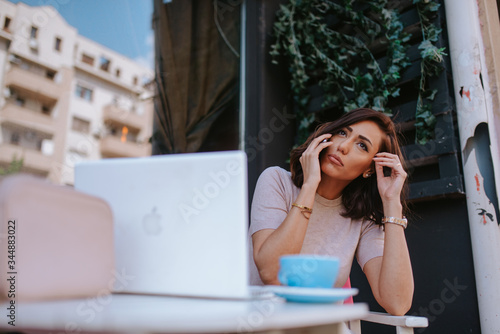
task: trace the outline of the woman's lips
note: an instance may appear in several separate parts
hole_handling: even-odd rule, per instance
[[[341,159],[338,155],[334,154],[330,154],[328,157],[329,159],[332,163],[343,167],[344,165]]]

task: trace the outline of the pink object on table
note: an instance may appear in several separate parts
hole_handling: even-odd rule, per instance
[[[353,298],[354,297],[350,296],[344,300],[344,304],[353,304]],[[342,287],[345,288],[350,289],[351,287],[350,278],[348,278],[344,286]]]

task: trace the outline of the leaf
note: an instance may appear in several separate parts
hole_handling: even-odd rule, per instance
[[[426,99],[433,101],[434,100],[436,95],[439,92],[437,91],[439,90],[435,89],[431,91],[430,94],[429,93],[426,97]]]
[[[379,111],[383,111],[385,103],[385,98],[382,96],[376,96],[373,100],[373,104],[372,108]]]
[[[391,94],[392,97],[396,97],[400,96],[400,88],[398,88],[394,90]]]
[[[368,105],[369,103],[369,98],[368,93],[367,95],[364,91],[360,93],[356,100],[357,105],[360,107],[364,107]]]
[[[308,86],[318,84],[325,90],[323,106],[339,108],[347,111],[360,106],[368,106],[385,113],[392,113],[385,105],[391,99],[399,96],[400,90],[397,86],[405,68],[411,64],[406,53],[411,36],[403,31],[403,25],[396,11],[387,7],[388,0],[287,0],[277,13],[275,25],[272,30],[276,41],[271,47],[269,52],[272,64],[287,60],[290,73],[290,85],[296,106],[300,136],[307,135],[308,127],[313,123],[300,121],[310,116],[305,110],[310,99]],[[423,57],[421,82],[425,82],[425,78],[439,72],[443,66],[438,65],[444,54],[444,49],[437,48],[433,43],[441,34],[441,30],[431,24],[437,7],[434,0],[413,0],[421,15],[421,23],[424,34],[424,43],[419,46]],[[387,64],[379,65],[367,45],[376,39],[382,40],[387,50]],[[330,17],[353,27],[356,35],[346,35],[341,24],[338,30],[328,23]],[[425,128],[431,120],[426,123],[420,116],[418,133],[420,137],[433,132]],[[353,10],[359,4],[367,4],[371,7],[368,11]],[[432,92],[428,92],[419,90],[431,100],[437,95]]]

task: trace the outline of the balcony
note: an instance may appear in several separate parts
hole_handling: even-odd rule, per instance
[[[19,125],[23,127],[28,128],[50,134],[54,134],[55,130],[55,120],[50,116],[18,106],[12,103],[7,103],[4,108],[0,112],[0,117],[2,120],[2,122],[7,122]]]
[[[146,115],[139,115],[135,113],[126,110],[116,105],[111,104],[104,107],[103,114],[103,119],[104,123],[112,123],[117,124],[121,126],[126,126],[131,129],[135,129],[140,131],[146,127],[146,123],[147,119]]]
[[[114,85],[131,92],[135,94],[139,94],[143,92],[143,88],[139,86],[126,84],[121,79],[117,79],[114,75],[109,72],[101,70],[100,68],[97,68],[80,60],[75,60],[74,66],[77,69],[107,82]]]
[[[151,155],[151,144],[139,144],[134,142],[126,141],[122,142],[120,137],[109,135],[103,138],[100,143],[100,148],[102,156],[111,157],[142,157]]]
[[[15,88],[35,94],[38,100],[54,104],[62,93],[62,88],[52,80],[35,73],[17,67],[13,67],[8,72],[6,76],[5,83],[6,86],[11,86]]]
[[[4,29],[0,29],[0,38],[2,38],[6,40],[11,41],[12,39],[12,33],[9,29],[3,28]]]
[[[30,149],[15,145],[4,143],[0,143],[0,163],[5,164],[10,164],[14,157],[18,159],[23,159],[23,169],[32,170],[39,172],[42,174],[49,174],[52,164],[52,158],[48,156],[42,154],[42,152]]]

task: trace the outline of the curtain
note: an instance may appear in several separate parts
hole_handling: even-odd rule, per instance
[[[239,1],[224,2],[220,0],[175,0],[165,3],[161,0],[154,0],[153,26],[155,35],[155,76],[157,93],[155,99],[155,113],[152,138],[153,154],[197,152],[205,141],[212,125],[229,108],[235,108],[238,104],[233,101],[238,98],[240,33],[240,14]]]

